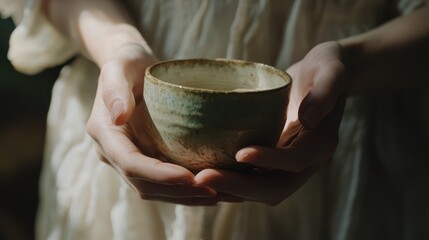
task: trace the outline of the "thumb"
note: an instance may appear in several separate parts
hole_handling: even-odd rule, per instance
[[[332,62],[319,69],[317,73],[314,77],[314,85],[301,102],[298,113],[299,120],[305,128],[309,128],[311,129],[317,126],[333,109],[341,95],[343,95],[345,91],[344,76],[344,65],[340,62]]]
[[[123,67],[116,64],[106,64],[103,68],[100,75],[100,81],[103,101],[110,113],[111,119],[113,124],[118,125],[122,125],[128,122],[134,110],[135,106],[135,101],[133,91],[132,92],[133,86],[127,80],[125,76]]]

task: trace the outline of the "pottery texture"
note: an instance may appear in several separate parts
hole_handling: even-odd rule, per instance
[[[274,146],[277,142],[284,125],[287,102],[287,92],[290,79],[286,73],[264,65],[239,61],[219,60],[178,60],[155,65],[147,70],[144,87],[144,98],[148,113],[146,117],[148,134],[155,148],[168,160],[192,170],[197,171],[206,168],[225,168],[232,169],[241,168],[235,160],[235,155],[238,150],[249,145],[257,145]],[[277,79],[275,83],[269,83],[273,78]]]

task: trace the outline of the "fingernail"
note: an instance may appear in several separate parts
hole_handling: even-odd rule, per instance
[[[239,162],[246,162],[246,161],[252,153],[253,151],[254,153],[254,150],[250,148],[246,148],[239,150],[236,154],[236,161]]]
[[[318,124],[320,115],[320,109],[315,106],[310,106],[305,109],[303,113],[302,118],[300,118],[301,121],[305,128],[313,128]]]
[[[245,162],[247,157],[249,154],[249,150],[245,148],[246,149],[242,149],[235,154],[235,158],[237,161],[238,162]]]
[[[119,116],[124,113],[124,104],[120,101],[118,100],[114,102],[111,109],[111,114],[112,122],[115,123],[116,123]]]

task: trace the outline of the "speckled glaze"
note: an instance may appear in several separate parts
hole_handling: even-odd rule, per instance
[[[263,64],[234,60],[216,59],[210,60],[202,59],[168,61],[159,63],[147,68],[145,77],[144,90],[144,98],[148,113],[146,117],[148,134],[157,150],[168,160],[194,171],[198,171],[204,168],[223,168],[234,169],[241,168],[235,160],[235,155],[238,150],[249,145],[259,145],[274,146],[277,142],[284,125],[287,102],[287,92],[292,79],[285,72]]]

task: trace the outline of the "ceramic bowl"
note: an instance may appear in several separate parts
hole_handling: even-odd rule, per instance
[[[191,59],[167,61],[158,63],[147,68],[145,76],[143,97],[147,108],[145,119],[147,128],[147,133],[155,148],[169,161],[195,171],[207,168],[216,168],[239,169],[240,165],[235,160],[235,153],[242,148],[251,145],[275,146],[285,123],[288,89],[291,82],[290,76],[285,72],[270,66],[258,63],[237,60],[215,59]]]

